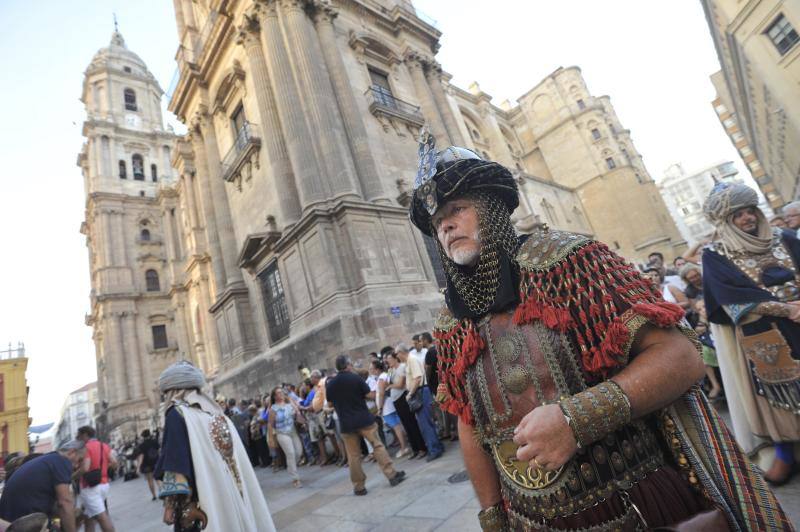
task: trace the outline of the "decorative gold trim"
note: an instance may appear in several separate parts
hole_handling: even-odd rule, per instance
[[[515,455],[519,446],[509,439],[496,444],[491,445],[495,461],[502,470],[506,477],[523,488],[531,490],[537,490],[545,488],[555,482],[564,470],[565,464],[554,471],[548,471],[517,460]]]
[[[523,244],[517,254],[516,260],[522,269],[544,271],[564,259],[568,255],[575,250],[591,242],[589,238],[579,234],[561,231],[550,230],[545,228],[535,230]]]

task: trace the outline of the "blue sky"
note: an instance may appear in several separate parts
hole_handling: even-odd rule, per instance
[[[82,143],[80,128],[85,113],[79,101],[83,72],[96,51],[109,42],[115,12],[128,47],[141,56],[166,91],[174,71],[177,40],[172,3],[168,0],[61,0],[0,0],[0,58],[4,74],[0,79],[1,114],[0,155],[5,163],[0,185],[0,239],[3,254],[0,264],[0,343],[25,341],[30,356],[28,378],[34,424],[54,421],[67,393],[95,379],[94,349],[84,317],[89,308],[89,277],[84,237],[78,232],[84,211],[83,181],[75,162]],[[418,0],[415,6],[436,21],[443,34],[438,59],[463,89],[476,79],[497,105],[504,99],[514,100],[559,66],[579,65],[594,95],[608,94],[656,180],[670,163],[682,162],[688,171],[730,158],[743,168],[709,104],[715,94],[708,78],[719,67],[700,4],[697,0],[662,2],[636,0],[594,1],[586,0],[486,1],[472,0]]]

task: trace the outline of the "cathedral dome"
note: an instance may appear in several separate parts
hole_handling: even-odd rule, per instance
[[[122,36],[118,31],[113,31],[109,45],[97,51],[89,65],[89,69],[108,67],[115,67],[119,69],[126,67],[137,70],[142,74],[148,75],[150,74],[143,60],[136,54],[128,49]]]

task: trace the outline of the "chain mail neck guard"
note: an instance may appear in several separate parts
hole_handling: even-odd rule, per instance
[[[514,261],[520,244],[510,218],[510,213],[505,203],[492,194],[478,193],[471,193],[461,196],[472,200],[478,213],[481,248],[478,260],[474,267],[460,266],[450,259],[436,237],[437,247],[449,281],[447,291],[454,290],[462,301],[471,316],[479,316],[487,313],[496,304],[502,281],[506,276],[511,283],[512,272],[518,272],[518,267]],[[512,294],[516,294],[518,288],[514,285],[511,289]]]

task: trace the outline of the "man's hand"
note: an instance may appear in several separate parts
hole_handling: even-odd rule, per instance
[[[559,405],[554,404],[537,407],[526,415],[521,421],[515,430],[513,441],[520,446],[517,452],[517,459],[524,462],[528,462],[534,467],[552,471],[557,469],[564,464],[573,456],[577,449],[577,444],[573,431],[569,426]]]
[[[167,525],[173,525],[175,522],[175,512],[174,508],[172,504],[168,502],[164,507],[163,522]]]
[[[800,323],[800,302],[794,301],[796,302],[789,302],[788,304],[790,309],[789,316],[790,320],[796,323]]]

